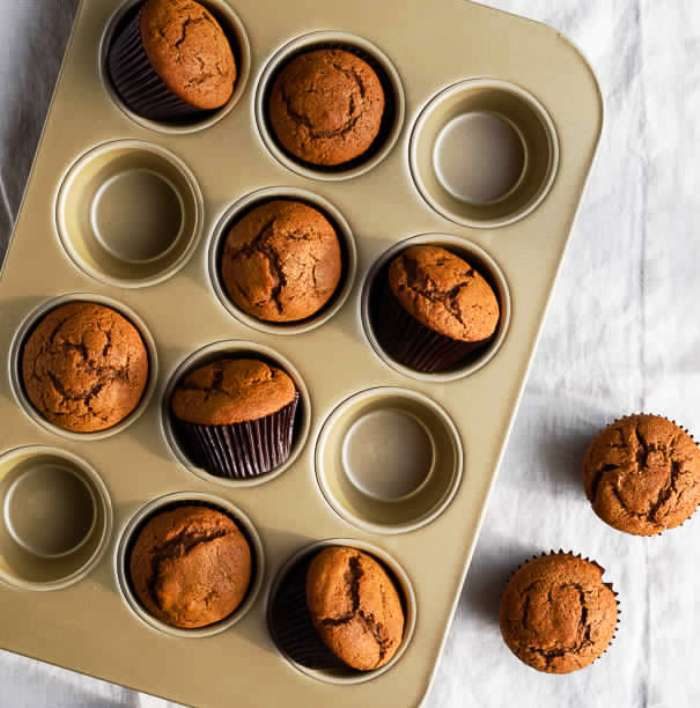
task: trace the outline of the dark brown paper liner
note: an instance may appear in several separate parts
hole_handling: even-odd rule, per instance
[[[561,547],[558,551],[552,550],[534,555],[521,563],[512,571],[507,580],[501,593],[501,602],[506,589],[515,575],[523,568],[531,562],[540,558],[555,556],[566,556],[583,560],[593,564],[600,568],[602,572],[601,578],[604,576],[606,569],[595,561],[580,554],[576,554],[572,551],[564,551]],[[617,610],[615,627],[607,647],[589,664],[577,670],[581,670],[591,666],[601,659],[608,651],[616,639],[620,624],[620,619],[622,612],[618,594],[615,590],[612,582],[603,582],[603,584],[611,590],[614,596]],[[523,661],[518,655],[513,652],[514,656],[534,670],[539,670]],[[508,646],[504,636],[504,643]]]
[[[241,480],[255,478],[269,473],[286,462],[290,455],[294,438],[294,425],[299,402],[298,392],[294,401],[276,413],[254,421],[223,426],[208,426],[189,423],[175,419],[174,425],[178,441],[188,457],[193,463],[215,476]]]
[[[154,121],[186,122],[210,113],[193,107],[181,99],[168,88],[153,68],[143,46],[140,28],[141,11],[138,11],[119,32],[109,51],[107,63],[111,80],[117,93],[126,106],[139,115]]]
[[[374,328],[377,339],[388,355],[405,366],[421,373],[437,373],[453,370],[463,363],[476,351],[483,348],[488,341],[472,343],[455,340],[440,334],[423,325],[403,308],[391,291],[387,281],[378,285],[378,298],[375,302]]]
[[[306,601],[306,577],[309,566],[315,555],[311,554],[295,564],[282,580],[272,602],[268,619],[271,633],[281,651],[296,663],[311,669],[320,670],[343,670],[354,673],[354,670],[348,667],[329,650],[320,638],[313,625]]]

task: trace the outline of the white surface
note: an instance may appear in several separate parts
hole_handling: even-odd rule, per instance
[[[643,409],[672,416],[700,434],[700,277],[700,120],[700,3],[695,0],[493,0],[490,4],[548,22],[575,40],[591,60],[601,81],[607,104],[607,124],[599,158],[565,264],[459,609],[427,705],[496,707],[514,702],[524,707],[596,706],[678,708],[700,705],[700,672],[697,668],[700,630],[700,569],[697,558],[700,523],[697,519],[659,538],[640,539],[616,533],[595,519],[581,491],[578,466],[586,440],[600,426],[618,415]],[[499,593],[510,570],[532,553],[562,546],[599,560],[620,593],[623,621],[616,641],[604,659],[585,671],[564,678],[540,675],[515,661],[501,641],[496,620]],[[4,12],[0,32],[0,171],[4,185],[0,207],[0,239],[18,205],[72,11],[73,0],[0,0]],[[0,704],[4,707],[154,705],[150,699],[60,670],[6,654],[0,656]]]

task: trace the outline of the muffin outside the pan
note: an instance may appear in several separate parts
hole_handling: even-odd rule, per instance
[[[108,66],[111,79],[117,92],[126,105],[136,113],[151,120],[172,121],[198,118],[203,113],[222,107],[229,101],[233,93],[237,75],[236,61],[230,42],[216,18],[201,4],[192,0],[147,0],[124,27],[120,29],[109,51]]]
[[[373,326],[377,339],[386,352],[398,362],[419,372],[432,373],[447,371],[456,367],[475,351],[481,348],[494,336],[500,320],[500,308],[498,299],[492,287],[467,261],[440,246],[421,245],[408,247],[392,260],[386,272],[380,273],[376,285],[377,295],[372,298]]]
[[[244,312],[264,322],[290,323],[308,319],[323,309],[337,292],[343,271],[342,252],[335,228],[320,211],[302,202],[287,200],[273,200],[254,208],[232,227],[227,237],[221,254],[220,273],[227,296]]]
[[[691,436],[680,426],[660,416],[640,414],[624,418],[607,427],[592,441],[584,460],[584,481],[586,493],[597,515],[612,527],[631,534],[650,536],[680,525],[693,515],[700,503],[700,449]]]
[[[370,555],[354,548],[331,546],[299,562],[284,579],[271,608],[271,628],[281,647],[296,662],[313,669],[352,669],[358,671],[373,671],[385,665],[395,656],[403,640],[405,617],[401,598],[394,582],[381,564]]]
[[[181,447],[192,462],[212,475],[240,480],[258,477],[267,474],[285,463],[290,455],[294,439],[295,423],[300,396],[292,379],[286,372],[261,360],[251,359],[222,359],[188,372],[176,385],[171,401],[171,411],[175,434]]]
[[[360,57],[344,49],[316,49],[299,54],[284,65],[275,79],[269,96],[267,110],[272,131],[284,150],[303,162],[322,167],[337,167],[362,157],[369,151],[379,136],[385,109],[385,93],[376,71]]]
[[[500,624],[504,640],[513,653],[527,665],[542,672],[562,674],[582,669],[592,663],[604,653],[614,638],[618,619],[618,604],[611,584],[603,582],[604,569],[594,562],[561,551],[532,559],[520,567],[509,580],[501,599]]]
[[[159,513],[148,520],[138,534],[128,558],[128,568],[131,585],[138,600],[153,617],[173,627],[184,629],[202,628],[223,620],[235,612],[245,598],[250,585],[252,572],[252,553],[248,542],[235,523],[229,516],[212,508],[192,505],[179,507]]]
[[[129,417],[139,406],[147,386],[149,377],[149,357],[144,341],[134,325],[112,308],[89,302],[72,302],[55,308],[42,318],[23,344],[21,360],[21,376],[26,396],[38,413],[50,423],[70,432],[91,433],[108,430]]]

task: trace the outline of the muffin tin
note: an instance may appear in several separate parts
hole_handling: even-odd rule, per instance
[[[576,49],[551,28],[461,0],[332,3],[310,0],[283,7],[271,0],[205,0],[238,42],[241,79],[229,105],[194,124],[158,124],[138,118],[119,102],[105,77],[104,56],[115,27],[135,5],[115,0],[83,0],[76,15],[75,28],[0,282],[0,356],[5,363],[0,382],[0,577],[1,647],[187,704],[206,705],[417,705],[426,694],[456,604],[487,500],[602,127],[602,102],[594,74]],[[371,551],[392,571],[403,592],[408,621],[403,646],[387,667],[370,674],[304,670],[278,649],[267,625],[270,599],[292,560],[334,541]],[[23,337],[41,312],[70,299],[101,301],[123,312],[140,328],[151,354],[152,384],[141,408],[120,427],[99,435],[70,435],[43,423],[27,403],[16,368]],[[192,467],[174,442],[167,415],[167,397],[183,368],[219,353],[246,351],[280,362],[295,379],[303,397],[302,425],[289,463],[273,475],[246,482],[220,480]],[[240,520],[256,550],[254,587],[241,610],[224,625],[205,632],[172,632],[143,616],[125,584],[123,557],[133,530],[150,509],[187,500],[221,507]],[[263,325],[232,308],[222,291],[214,265],[222,234],[237,212],[267,195],[301,198],[323,209],[339,228],[347,266],[341,291],[321,316],[295,326]],[[411,242],[436,243],[466,254],[497,289],[503,314],[496,338],[460,369],[441,375],[420,375],[401,366],[380,350],[369,311],[373,280],[396,250]],[[375,152],[349,169],[320,171],[295,163],[276,146],[265,123],[264,93],[281,59],[308,46],[348,46],[380,67],[390,93],[391,117]],[[489,157],[479,170],[462,169],[453,159],[460,150]],[[372,475],[378,464],[389,476],[379,481]],[[412,437],[401,446],[396,430]]]

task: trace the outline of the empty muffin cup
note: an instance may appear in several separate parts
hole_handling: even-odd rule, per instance
[[[417,614],[416,599],[411,582],[406,572],[396,560],[376,546],[355,540],[334,539],[315,543],[302,549],[288,560],[277,575],[270,592],[267,609],[268,628],[279,651],[294,667],[312,678],[334,684],[358,684],[372,679],[391,669],[401,658],[411,641],[415,628]],[[314,558],[321,552],[331,547],[338,547],[358,550],[368,555],[381,566],[398,592],[404,619],[402,640],[393,657],[377,669],[361,671],[352,668],[335,656],[321,639],[313,624],[307,601],[306,582],[307,573]]]
[[[400,76],[389,58],[377,47],[366,39],[350,33],[329,31],[318,31],[297,38],[286,45],[273,56],[263,72],[256,92],[255,105],[258,128],[264,143],[272,155],[282,164],[291,170],[311,179],[334,180],[348,179],[363,174],[381,162],[395,145],[402,130],[405,113],[405,98]],[[299,86],[305,98],[298,107],[291,104],[299,97],[284,94],[280,103],[289,122],[289,136],[297,136],[299,132],[294,123],[303,131],[308,130],[308,139],[302,142],[307,151],[315,140],[319,143],[313,159],[310,152],[307,159],[284,145],[272,124],[271,113],[271,100],[274,92],[281,89],[275,84],[283,71],[297,58],[309,53],[326,50],[347,52],[368,65],[367,72],[375,74],[383,92],[384,105],[376,135],[369,145],[363,144],[364,135],[357,135],[357,141],[365,146],[358,154],[343,162],[334,155],[339,151],[345,153],[351,143],[346,138],[349,130],[365,131],[365,121],[356,104],[363,104],[374,91],[364,84],[361,75],[350,66],[339,69],[338,80],[350,82],[342,90],[343,99],[349,99],[349,118],[344,125],[338,124],[338,110],[323,110],[319,101],[313,101],[312,96],[317,87],[317,81],[307,77],[311,84]],[[319,97],[328,99],[329,86],[318,88]],[[321,73],[325,80],[331,81],[326,67]],[[333,144],[333,138],[339,135],[339,144]]]
[[[473,374],[488,363],[496,354],[507,336],[511,315],[511,304],[508,284],[500,267],[488,253],[472,242],[451,235],[429,234],[407,239],[392,247],[379,258],[367,276],[362,293],[362,317],[368,339],[379,356],[391,367],[412,378],[434,382],[445,382]],[[417,256],[409,259],[414,264],[415,274],[404,265],[405,277],[421,280],[424,267],[442,267],[441,261],[460,263],[453,256],[467,263],[472,270],[466,274],[468,283],[480,283],[476,292],[489,297],[475,312],[485,314],[489,303],[489,336],[472,341],[466,341],[448,336],[418,320],[419,312],[409,312],[393,293],[389,276],[391,264],[400,256],[419,250],[432,253],[429,258],[436,262],[415,266]],[[453,324],[473,335],[486,326],[478,317],[464,316],[464,310],[471,314],[469,289],[462,291],[461,270],[457,269],[456,297],[464,293],[465,300],[460,300],[458,315],[441,303],[451,294],[435,292],[435,302],[430,300],[431,294],[417,291],[416,303],[428,304],[438,310],[440,327],[448,320]],[[453,274],[446,273],[444,277],[452,282]],[[429,249],[419,247],[439,247]]]
[[[487,79],[473,79],[456,84],[434,97],[419,117],[412,135],[410,149],[411,169],[417,188],[428,203],[443,216],[462,225],[485,228],[504,226],[520,219],[533,211],[547,195],[556,175],[559,157],[558,139],[552,119],[539,101],[525,90],[509,82]]]
[[[171,85],[167,85],[150,60],[144,45],[140,28],[141,12],[146,0],[127,0],[113,17],[107,27],[102,41],[100,67],[105,88],[120,108],[131,118],[145,127],[170,133],[186,133],[210,127],[228,114],[239,101],[245,91],[251,68],[251,50],[245,27],[230,5],[222,0],[197,0],[214,18],[223,31],[233,56],[233,91],[228,87],[229,100],[215,98],[224,87],[210,85],[205,93],[195,84],[212,80],[205,64],[199,56],[200,74],[193,76],[187,74],[190,69],[179,70],[180,59],[174,51],[173,64],[161,66],[162,75],[167,75]],[[190,51],[196,55],[202,51],[201,42],[211,41],[209,61],[221,71],[222,57],[215,58],[217,48],[213,35],[205,36],[194,37]],[[170,56],[164,56],[161,48],[160,62],[167,62]],[[169,31],[161,26],[160,31],[165,38]],[[227,63],[231,72],[230,53]],[[172,22],[180,22],[176,16]]]
[[[402,533],[417,529],[431,522],[446,509],[458,488],[462,477],[463,453],[459,435],[452,421],[440,406],[422,394],[405,389],[387,387],[372,389],[354,395],[339,405],[325,422],[318,441],[315,460],[318,483],[325,498],[339,515],[359,527],[375,533]]]
[[[119,141],[105,144],[87,153],[70,170],[60,189],[57,207],[57,223],[61,241],[67,253],[77,266],[91,276],[106,283],[123,287],[139,287],[156,284],[171,276],[185,264],[198,242],[203,218],[203,199],[197,183],[188,167],[173,154],[155,145],[136,141]]]
[[[256,601],[264,580],[265,562],[263,546],[259,533],[250,518],[236,506],[227,500],[210,494],[195,492],[181,492],[167,495],[154,500],[139,509],[128,522],[119,541],[116,553],[116,568],[119,585],[122,595],[128,606],[137,617],[152,628],[175,637],[188,638],[199,638],[212,636],[228,629],[241,620],[250,610]],[[181,508],[201,507],[219,512],[231,519],[248,544],[250,552],[250,581],[243,599],[230,615],[212,624],[195,628],[182,628],[168,624],[150,612],[139,599],[131,575],[130,567],[131,555],[140,533],[149,521],[161,514]],[[172,555],[187,554],[192,550],[191,539],[175,537],[170,543]],[[185,583],[180,585],[176,582],[166,589],[172,595],[189,589],[197,596],[201,595],[196,583]],[[209,534],[205,531],[199,543],[207,543],[221,536],[221,530]],[[187,570],[190,564],[185,563],[182,570]],[[201,601],[206,604],[206,595]]]
[[[68,452],[38,446],[17,449],[0,456],[0,500],[2,504],[2,518],[0,522],[0,579],[22,589],[47,590],[63,588],[82,579],[98,562],[108,541],[112,525],[111,502],[103,482],[87,463]]]

